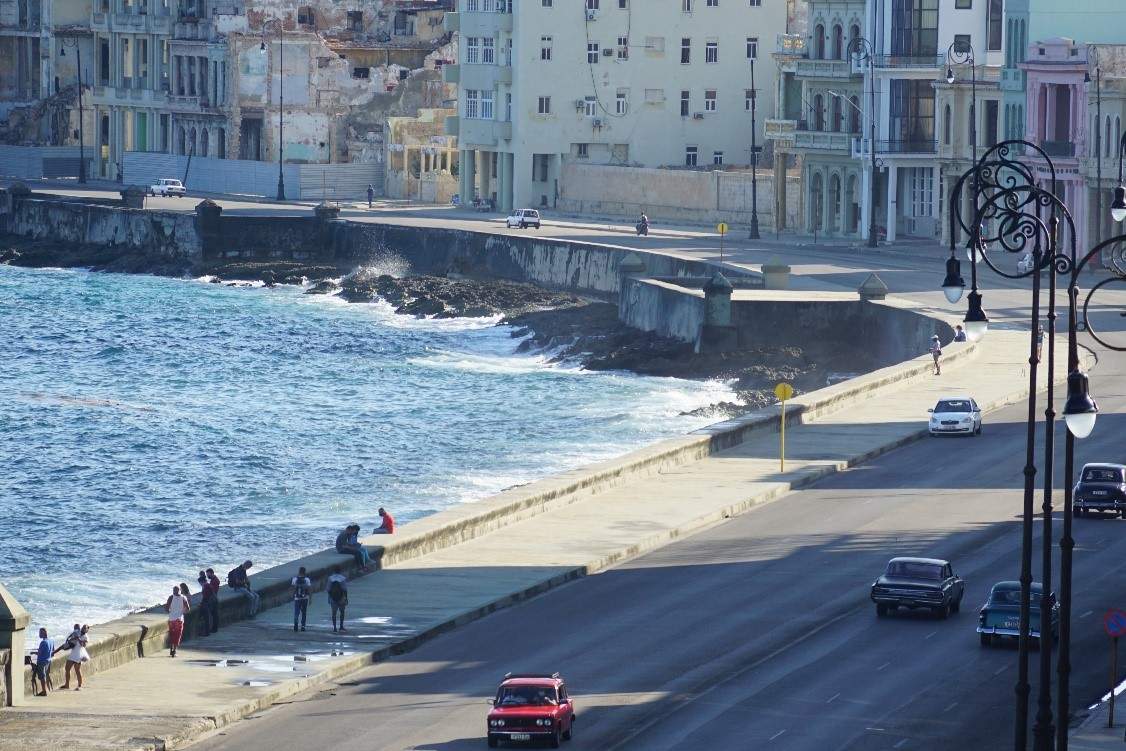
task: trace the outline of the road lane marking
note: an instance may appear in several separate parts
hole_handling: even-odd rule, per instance
[[[772,741],[776,739],[785,733],[787,731],[784,729],[778,732],[769,739],[769,741]]]
[[[835,700],[841,696],[840,692],[839,692],[835,694],[829,699],[828,699],[826,703],[831,703]]]
[[[877,668],[877,671],[881,671],[890,665],[890,662],[885,662],[885,663]]]
[[[943,712],[948,712],[955,708],[958,704],[957,700],[956,702],[953,702],[944,709]]]
[[[999,668],[992,674],[995,676],[1000,675],[1000,672],[1001,673],[1007,669],[1007,666],[1003,666]]]
[[[1078,616],[1081,618],[1085,618],[1093,614],[1093,610],[1089,610]]]
[[[905,738],[894,744],[893,748],[900,748],[904,746],[908,741],[910,739],[906,738]]]
[[[928,640],[937,634],[938,633],[937,629],[929,634],[923,639]]]

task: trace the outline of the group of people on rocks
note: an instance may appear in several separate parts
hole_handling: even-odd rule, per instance
[[[90,626],[74,624],[74,628],[62,645],[56,647],[46,628],[39,628],[39,643],[34,653],[26,658],[32,669],[32,687],[37,696],[46,696],[53,689],[50,671],[52,659],[60,652],[67,651],[64,689],[69,689],[72,671],[77,683],[74,690],[81,690],[84,684],[82,666],[90,660],[88,649]],[[169,656],[175,658],[182,642],[188,615],[191,610],[191,589],[185,581],[173,587],[163,606],[168,618],[168,640]],[[207,636],[219,630],[219,595],[221,581],[213,569],[209,568],[198,573],[201,615],[198,619],[200,635]],[[326,578],[325,587],[331,613],[333,633],[345,633],[345,611],[348,604],[348,589],[347,578],[338,567]],[[313,583],[303,565],[291,580],[293,603],[293,631],[305,631]],[[227,573],[227,586],[247,600],[249,618],[257,617],[262,597],[252,589],[248,571],[254,566],[252,560],[247,560]],[[371,567],[371,559],[366,549],[359,541],[360,525],[351,523],[336,537],[336,552],[352,555],[358,566],[367,572]],[[382,522],[372,534],[394,534],[395,520],[383,507],[378,512]]]

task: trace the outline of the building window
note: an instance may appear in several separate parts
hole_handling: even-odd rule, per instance
[[[348,25],[350,30],[356,32],[363,32],[363,15],[362,11],[348,11],[347,13]]]
[[[541,0],[542,7],[549,8],[553,7],[553,0]]]
[[[946,105],[944,112],[943,133],[943,141],[945,145],[951,145],[951,123],[952,115],[950,106]]]
[[[911,204],[911,217],[928,217],[933,215],[933,168],[928,167],[909,168]]]
[[[466,51],[465,54],[465,62],[468,64],[476,64],[480,62],[480,38],[474,36],[466,37],[465,44]]]
[[[694,167],[698,165],[698,146],[687,146],[685,154],[685,166]]]
[[[576,157],[582,159],[589,158],[589,144],[585,143],[577,143],[576,146]]]
[[[617,40],[617,59],[622,60],[628,60],[629,56],[629,46],[628,37],[624,36],[619,36]]]
[[[691,60],[691,38],[682,38],[681,43],[681,64],[689,64]]]
[[[540,96],[538,99],[538,114],[543,115],[551,114],[551,96]]]
[[[589,118],[593,118],[597,115],[598,109],[598,102],[596,96],[587,96],[584,100],[584,115]]]
[[[993,51],[1002,49],[1003,14],[1003,0],[989,0],[988,17],[988,50]]]
[[[598,63],[599,53],[599,42],[587,42],[587,60],[588,64],[594,64]]]
[[[479,0],[466,0],[466,12],[474,12],[479,11]]]
[[[354,67],[352,73],[352,77],[355,79],[370,79],[370,68],[366,67]]]
[[[721,166],[724,162],[724,151],[713,151],[713,165]]]
[[[706,6],[709,7],[718,7],[719,5],[719,0],[706,0]]]
[[[586,0],[586,8],[589,10],[598,10],[600,6],[600,0]]]
[[[971,35],[967,34],[954,34],[954,42],[953,46],[956,51],[963,53],[968,52],[971,48]]]
[[[749,0],[749,6],[752,7],[761,7],[761,0]]]
[[[985,146],[995,146],[998,141],[998,132],[999,110],[998,102],[994,100],[987,100],[985,103],[985,117],[986,137]]]
[[[552,60],[553,42],[553,36],[541,36],[541,60],[546,61]]]
[[[618,0],[618,9],[629,9],[629,0]]]
[[[717,90],[705,90],[705,111],[710,112],[715,112],[717,109]]]
[[[897,56],[920,58],[926,58],[938,56],[938,0],[892,0],[891,47],[890,54]]]
[[[691,13],[693,10],[693,0],[682,0],[682,11],[686,13]]]
[[[690,92],[682,89],[680,97],[680,113],[682,117],[688,117],[690,113]],[[1109,131],[1109,117],[1108,119],[1108,133]]]
[[[624,115],[628,114],[629,108],[629,103],[628,92],[624,91],[618,91],[616,95],[615,109],[616,115]]]
[[[718,63],[718,41],[706,41],[705,60],[706,63]]]
[[[475,119],[479,117],[480,97],[478,90],[468,89],[465,92],[465,117],[468,119]]]
[[[955,0],[955,9],[972,9],[972,0]]]
[[[757,59],[758,45],[758,37],[746,37],[746,55],[747,59]]]
[[[495,64],[495,40],[490,37],[482,38],[482,46],[481,59],[482,63],[490,65]]]
[[[483,91],[481,94],[481,119],[490,120],[494,119],[494,91]]]

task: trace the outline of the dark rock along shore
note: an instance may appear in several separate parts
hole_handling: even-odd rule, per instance
[[[741,403],[719,403],[695,412],[702,416],[727,417],[774,403],[773,386],[782,380],[791,383],[799,393],[824,386],[831,370],[863,371],[876,365],[858,361],[858,353],[843,348],[812,353],[800,346],[777,348],[753,348],[721,354],[697,355],[689,343],[630,328],[618,321],[616,305],[509,281],[427,276],[392,276],[364,268],[356,270],[333,265],[277,261],[210,262],[193,267],[155,264],[152,259],[111,247],[77,246],[6,236],[0,238],[0,263],[32,267],[81,267],[99,271],[154,274],[170,276],[211,276],[214,283],[264,282],[269,286],[277,284],[307,285],[306,294],[338,294],[349,302],[366,303],[382,300],[394,306],[398,314],[441,318],[502,316],[501,323],[513,327],[513,336],[524,338],[519,351],[549,351],[554,361],[575,362],[590,370],[620,370],[654,376],[731,381]]]

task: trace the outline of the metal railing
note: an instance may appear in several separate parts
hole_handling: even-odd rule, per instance
[[[913,154],[933,154],[937,152],[937,141],[933,139],[909,139],[905,140],[876,140],[876,153]]]
[[[945,54],[933,54],[931,55],[877,55],[874,59],[875,68],[937,68],[945,65]]]
[[[1066,141],[1042,141],[1039,145],[1049,156],[1058,157],[1075,157],[1075,146],[1074,142]]]

